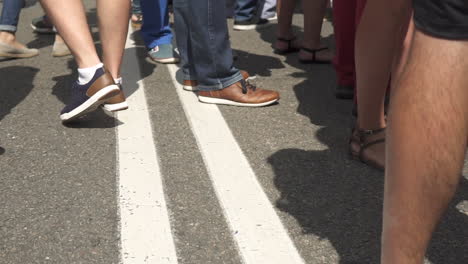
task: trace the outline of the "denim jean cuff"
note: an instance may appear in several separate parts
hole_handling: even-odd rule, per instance
[[[17,27],[12,25],[0,25],[0,31],[5,31],[15,33],[17,31]]]
[[[243,77],[240,72],[239,70],[238,72],[231,77],[220,80],[219,79],[219,84],[213,85],[207,85],[199,84],[197,88],[199,89],[197,90],[208,91],[221,90],[243,79]]]
[[[181,69],[183,74],[184,80],[190,80],[192,81],[197,80],[196,76],[193,74],[191,74],[191,65],[187,64],[184,62],[182,62],[182,64]]]

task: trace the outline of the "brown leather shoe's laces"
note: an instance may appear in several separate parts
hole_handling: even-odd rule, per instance
[[[243,79],[241,80],[242,92],[243,94],[247,94],[247,93],[250,88],[253,92],[254,91],[256,90],[256,86],[251,84],[247,81]]]

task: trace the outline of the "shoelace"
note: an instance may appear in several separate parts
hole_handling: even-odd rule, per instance
[[[256,86],[252,84],[245,80],[241,80],[242,92],[243,94],[247,94],[247,93],[250,88],[253,92],[254,91],[256,90]]]

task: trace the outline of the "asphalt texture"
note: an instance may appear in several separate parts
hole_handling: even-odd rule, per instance
[[[76,79],[75,64],[72,57],[56,58],[51,57],[53,35],[34,35],[28,23],[43,13],[37,5],[23,10],[17,38],[31,47],[40,49],[40,55],[34,58],[19,60],[0,60],[0,264],[47,263],[119,263],[119,224],[117,180],[116,127],[122,124],[112,115],[99,110],[76,124],[65,126],[59,121],[59,113],[70,93],[69,85]],[[282,56],[274,54],[271,46],[275,38],[276,24],[264,29],[244,32],[230,31],[232,46],[238,56],[236,66],[256,76],[254,83],[260,87],[277,90],[282,94],[280,103],[270,107],[257,108],[219,107],[227,123],[298,250],[307,263],[379,263],[383,192],[384,174],[348,158],[348,138],[354,121],[351,116],[352,102],[334,99],[336,80],[333,65],[303,65],[298,62],[297,54]],[[140,45],[136,47],[151,117],[179,263],[188,264],[223,263],[236,264],[242,261],[211,182],[208,172],[166,66],[150,64],[145,60],[146,51],[137,32],[133,36]],[[468,161],[465,167],[459,190],[435,233],[427,254],[427,263],[468,263]],[[97,41],[95,1],[86,0],[89,21]],[[333,49],[333,30],[330,22],[324,22],[323,41]],[[302,35],[302,15],[298,13],[294,18],[295,31]],[[131,86],[139,80],[126,80]]]

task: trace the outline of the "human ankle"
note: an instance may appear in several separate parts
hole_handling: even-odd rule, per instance
[[[99,63],[95,65],[90,67],[83,68],[79,68],[78,71],[78,83],[82,84],[86,84],[87,83],[93,78],[96,71],[98,69],[103,67],[103,63]]]
[[[381,129],[386,127],[386,123],[385,120],[366,120],[358,119],[357,124],[357,128],[360,130],[376,130]]]
[[[0,41],[7,43],[11,43],[16,41],[16,38],[14,33],[6,31],[0,31]]]

